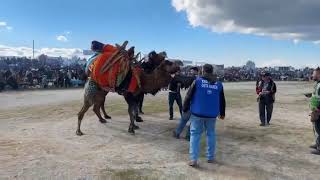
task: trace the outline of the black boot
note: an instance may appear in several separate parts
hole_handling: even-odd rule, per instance
[[[317,145],[315,144],[308,147],[312,149],[317,149]]]
[[[320,155],[320,150],[315,149],[317,150],[312,150],[311,153],[315,155]]]

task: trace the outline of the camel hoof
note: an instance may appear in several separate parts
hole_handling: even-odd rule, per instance
[[[139,129],[139,126],[135,125],[133,127],[134,131],[135,130]]]
[[[104,119],[110,119],[112,118],[108,115],[103,116],[106,118]]]
[[[136,117],[136,122],[143,122],[143,119],[139,116]]]
[[[100,122],[104,124],[105,123],[106,123],[108,122],[104,119],[99,119]]]
[[[81,136],[85,134],[83,133],[79,130],[77,130],[76,133],[76,135]]]
[[[128,131],[131,135],[135,135],[135,133],[134,129],[130,128],[129,127]]]

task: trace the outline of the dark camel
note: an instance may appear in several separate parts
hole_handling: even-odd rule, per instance
[[[164,58],[162,54],[156,54],[158,58],[162,56],[162,59],[153,64],[153,69],[152,73],[142,72],[140,77],[141,83],[141,87],[138,92],[134,94],[126,92],[121,92],[123,95],[128,105],[128,111],[130,119],[130,123],[128,131],[129,133],[133,134],[135,133],[134,129],[138,129],[139,127],[135,125],[134,121],[138,118],[138,112],[139,98],[144,94],[150,93],[154,95],[162,88],[167,86],[171,80],[171,75],[179,70],[179,66],[172,62],[163,60]],[[90,106],[94,105],[94,111],[99,118],[100,123],[106,123],[106,120],[101,117],[100,110],[104,104],[105,98],[105,94],[99,90],[94,96],[86,96],[85,94],[84,100],[84,104],[81,110],[78,114],[78,127],[76,133],[78,135],[83,135],[80,128],[83,117],[86,112]],[[159,66],[159,62],[161,62]]]

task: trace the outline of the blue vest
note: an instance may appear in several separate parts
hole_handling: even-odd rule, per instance
[[[200,77],[196,79],[195,84],[195,88],[196,88],[192,98],[191,105],[191,112],[195,115],[212,118],[216,118],[220,113],[220,94],[222,90],[223,87],[221,82],[217,82],[210,84],[210,82]]]

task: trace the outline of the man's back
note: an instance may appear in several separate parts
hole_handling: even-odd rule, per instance
[[[223,87],[221,82],[217,82],[213,80],[207,79],[204,77],[200,77],[195,80],[195,87],[196,89],[193,96],[191,103],[191,112],[195,115],[202,117],[206,117],[215,118],[219,115],[220,109],[220,92],[222,91]]]
[[[212,75],[204,75],[206,76],[199,77],[194,81],[186,95],[184,105],[184,111],[187,111],[187,109],[190,109],[192,113],[199,116],[208,117],[216,117],[219,115],[223,115],[224,117],[225,109],[225,100],[222,82],[216,81],[216,77]]]

